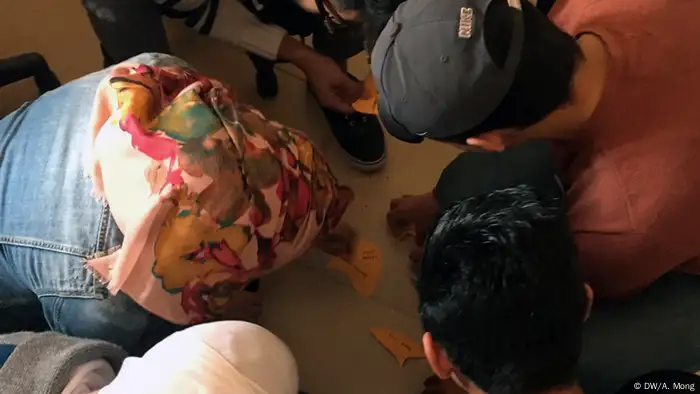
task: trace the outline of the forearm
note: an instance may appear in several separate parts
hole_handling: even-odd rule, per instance
[[[286,36],[281,42],[277,55],[279,59],[287,61],[295,65],[304,71],[316,61],[320,55],[312,48],[300,41],[288,36]]]
[[[275,25],[263,23],[238,0],[226,0],[220,2],[215,21],[209,34],[212,37],[237,46],[270,60],[282,60],[290,62],[304,71],[320,56],[312,48],[288,35],[284,29]]]

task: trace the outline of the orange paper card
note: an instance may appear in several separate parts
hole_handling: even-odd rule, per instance
[[[364,90],[362,96],[356,101],[351,105],[355,110],[361,113],[377,115],[378,111],[378,90],[376,87],[374,79],[372,74],[370,73],[364,82]]]
[[[354,289],[361,295],[368,297],[373,293],[378,283],[381,276],[382,266],[382,258],[381,253],[377,247],[370,242],[365,240],[360,240],[355,248],[352,260],[348,262],[337,257],[332,259],[328,265],[328,269],[334,269],[342,272],[348,276]]]
[[[411,339],[408,335],[400,332],[385,328],[371,328],[370,331],[379,342],[396,357],[398,363],[402,366],[404,365],[407,359],[418,358],[425,358],[422,347]]]

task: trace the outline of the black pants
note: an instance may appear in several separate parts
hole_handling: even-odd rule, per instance
[[[36,86],[42,94],[60,86],[60,82],[49,66],[44,57],[37,53],[27,53],[4,59],[0,59],[0,87],[28,78],[34,78]]]
[[[151,0],[83,0],[83,5],[86,10],[94,31],[100,42],[105,62],[105,67],[124,61],[141,53],[152,52],[168,54],[172,54],[168,41],[162,19],[162,9]]]

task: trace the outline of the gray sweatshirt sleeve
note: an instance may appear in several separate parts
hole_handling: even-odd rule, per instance
[[[0,369],[0,394],[60,394],[70,379],[72,371],[77,367],[93,360],[105,359],[117,372],[126,356],[126,352],[115,345],[106,342],[70,337],[53,332],[35,333],[22,332],[4,335],[0,335],[0,344],[8,344],[17,346]]]

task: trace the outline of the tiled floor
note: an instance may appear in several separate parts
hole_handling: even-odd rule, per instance
[[[275,100],[264,102],[255,95],[252,68],[247,59],[234,49],[205,38],[197,37],[173,23],[169,27],[176,53],[207,74],[231,83],[243,98],[263,111],[267,116],[307,132],[325,152],[337,176],[355,190],[357,198],[347,217],[363,236],[376,244],[383,253],[383,276],[375,293],[368,300],[357,294],[342,275],[325,269],[328,257],[312,252],[302,260],[264,279],[265,310],[262,322],[288,343],[297,357],[300,367],[302,388],[312,394],[417,394],[429,370],[423,360],[409,360],[403,368],[370,336],[369,327],[382,326],[404,331],[418,340],[420,331],[416,316],[415,296],[411,288],[407,265],[408,245],[400,245],[387,236],[384,218],[390,199],[399,195],[425,191],[432,187],[440,171],[457,152],[448,147],[430,143],[412,146],[388,139],[389,162],[384,171],[374,175],[365,175],[350,169],[330,134],[317,106],[308,93],[298,71],[282,65],[279,70],[280,94]],[[0,0],[0,57],[30,51],[42,52],[63,83],[100,68],[101,62],[97,44],[78,0]],[[0,89],[0,114],[6,113],[36,95],[31,81]],[[367,71],[364,57],[360,56],[352,62],[351,71],[361,78]]]

